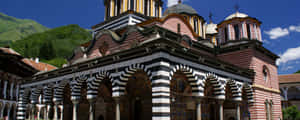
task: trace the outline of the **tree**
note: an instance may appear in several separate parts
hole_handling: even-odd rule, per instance
[[[291,106],[283,110],[283,119],[286,120],[300,120],[300,113],[297,108],[296,106]]]
[[[300,73],[300,70],[296,71],[298,72],[294,72],[296,73]]]
[[[43,59],[48,60],[55,58],[56,54],[55,56],[55,53],[52,42],[50,41],[46,42],[40,47],[39,57]]]

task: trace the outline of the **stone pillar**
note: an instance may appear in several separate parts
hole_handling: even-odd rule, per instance
[[[197,120],[202,120],[202,116],[201,107],[201,103],[202,102],[198,101],[197,106]]]
[[[10,120],[10,118],[11,106],[8,108],[7,115],[7,120]]]
[[[241,120],[240,111],[240,103],[237,103],[236,108],[236,116],[237,120]]]
[[[219,104],[219,120],[224,120],[223,117],[224,117],[223,114],[223,101],[220,101]]]
[[[47,112],[48,114],[48,105],[45,104],[44,109],[44,115],[43,113],[44,117],[43,115],[43,120],[48,120],[47,117],[48,117]]]
[[[2,108],[0,108],[0,118],[3,118],[3,113],[5,106],[6,105],[2,105]]]
[[[3,93],[5,100],[7,97],[7,93],[6,95],[7,87],[8,82],[6,80],[4,83],[4,88]]]
[[[96,100],[94,99],[90,99],[92,100],[89,100],[90,107],[89,108],[89,120],[95,120],[95,104]]]
[[[14,90],[13,87],[14,89],[14,84],[12,83],[11,82],[10,91],[10,99],[13,100],[13,94]]]
[[[58,120],[58,110],[59,108],[58,107],[59,103],[57,102],[55,102],[54,107],[54,120]]]
[[[49,103],[46,107],[47,111],[46,116],[46,120],[50,120],[49,115],[51,107],[51,105]]]
[[[59,106],[61,112],[60,113],[60,120],[63,120],[63,117],[64,113],[63,115],[64,111],[64,106],[62,105]]]
[[[40,112],[41,108],[42,107],[38,106],[37,113],[37,120],[40,120],[40,114],[41,110]]]
[[[116,112],[115,116],[116,120],[120,120],[120,98],[118,97],[115,98],[116,104]]]
[[[77,120],[77,114],[79,105],[79,101],[78,100],[74,100],[72,101],[73,105],[73,120]]]
[[[288,101],[288,89],[290,88],[286,87],[284,88],[282,88],[284,96],[285,101]]]
[[[35,120],[35,104],[32,104],[31,111],[31,118],[29,119]]]

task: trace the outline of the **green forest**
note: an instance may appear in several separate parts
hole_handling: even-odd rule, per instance
[[[19,19],[0,13],[0,47],[8,46],[16,51],[26,58],[34,58],[38,57],[43,62],[51,64],[57,67],[60,67],[67,62],[66,58],[72,55],[73,50],[81,44],[87,42],[92,39],[91,33],[88,30],[84,29],[77,25],[68,25],[56,28],[50,29],[41,25],[34,21],[25,19]]]
[[[86,30],[82,28],[81,28],[77,25],[68,25],[66,26],[60,27],[49,30],[41,33],[37,33],[29,36],[23,39],[11,43],[10,46],[13,49],[18,52],[25,57],[29,58],[34,57],[38,57],[44,62],[60,67],[62,66],[62,64],[66,63],[66,58],[70,56],[75,48],[79,46],[81,44],[87,42],[92,39],[92,37],[90,33]]]

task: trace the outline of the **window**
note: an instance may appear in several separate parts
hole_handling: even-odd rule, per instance
[[[196,18],[194,18],[194,30],[198,35],[198,19]]]
[[[235,39],[238,40],[240,39],[240,34],[239,25],[234,25]]]
[[[251,39],[251,33],[250,24],[247,24],[247,33],[248,39]]]
[[[155,3],[155,16],[158,17],[159,17],[159,5],[156,1]]]
[[[148,0],[145,0],[144,3],[144,15],[148,15]]]
[[[224,30],[225,38],[225,42],[227,42],[229,40],[228,35],[228,28],[226,26]]]
[[[266,100],[265,103],[265,108],[266,116],[266,120],[272,120],[273,112],[273,107],[272,109],[273,104],[272,100]]]
[[[121,6],[121,0],[116,0],[116,13],[117,11],[116,15],[119,15],[120,14]]]
[[[110,16],[110,7],[111,6],[107,5],[106,12],[106,18],[107,20]]]
[[[269,75],[267,67],[265,65],[263,68],[263,78],[266,82],[269,78],[269,76],[268,73]]]
[[[134,10],[135,6],[134,8],[134,0],[130,0],[130,6],[129,10]]]
[[[181,33],[181,25],[179,24],[177,24],[177,33]]]

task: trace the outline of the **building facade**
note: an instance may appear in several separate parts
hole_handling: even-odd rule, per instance
[[[283,109],[288,107],[291,106],[297,106],[298,110],[300,110],[300,97],[299,93],[300,89],[300,74],[291,74],[287,75],[280,75],[279,78],[279,82],[281,93],[282,107]]]
[[[163,2],[159,0],[104,0],[106,11],[105,21],[93,26],[93,40],[78,47],[70,57],[68,65],[60,69],[36,74],[29,79],[25,79],[20,88],[17,120],[32,119],[81,120],[199,120],[273,120],[282,118],[280,95],[277,72],[275,60],[279,57],[262,46],[260,26],[261,22],[254,18],[242,13],[237,12],[231,15],[219,24],[207,23],[193,8],[180,2],[176,5],[170,7],[162,13]]]

